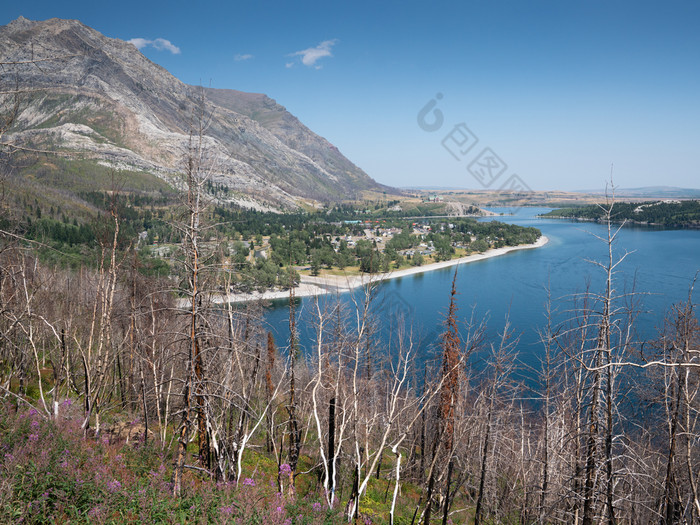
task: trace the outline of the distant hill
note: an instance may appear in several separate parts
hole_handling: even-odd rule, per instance
[[[669,200],[641,202],[616,202],[613,207],[611,219],[615,222],[629,222],[635,224],[660,226],[676,228],[700,228],[700,202],[696,200]],[[543,215],[545,217],[565,218],[601,222],[605,220],[605,211],[600,205],[587,205],[586,206],[570,207],[557,209]]]
[[[696,199],[700,198],[700,189],[688,188],[683,188],[668,186],[648,186],[650,187],[630,188],[616,188],[615,193],[617,198],[654,199]],[[577,190],[577,193],[581,193],[599,195],[604,195],[606,191],[598,189],[599,190]]]
[[[6,64],[0,79],[0,92],[19,88],[22,95],[19,117],[3,140],[30,147],[74,153],[71,159],[80,159],[86,178],[94,165],[128,170],[132,179],[144,175],[142,182],[147,186],[154,176],[172,187],[177,185],[177,174],[182,172],[192,113],[200,89],[185,84],[147,58],[130,43],[109,38],[75,20],[32,21],[21,18],[0,28],[0,63]],[[212,185],[227,190],[217,195],[220,199],[259,209],[294,209],[305,199],[332,201],[356,196],[364,190],[386,190],[340,153],[336,147],[310,130],[280,105],[265,95],[229,90],[203,89],[207,111],[212,117],[205,134],[211,157]],[[69,164],[40,156],[22,167],[21,173],[36,183],[60,185]]]

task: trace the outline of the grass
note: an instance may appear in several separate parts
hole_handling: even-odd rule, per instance
[[[94,161],[81,159],[69,159],[54,158],[50,161],[39,161],[21,171],[20,175],[34,180],[44,185],[75,193],[79,192],[100,191],[115,189],[124,192],[162,192],[169,193],[173,191],[172,187],[151,173],[123,170],[117,171],[109,167],[101,165]]]
[[[43,94],[41,100],[37,101],[38,111],[50,117],[34,127],[38,129],[46,129],[58,126],[65,123],[74,123],[86,125],[92,129],[101,137],[101,141],[107,141],[118,146],[125,147],[125,140],[122,132],[123,124],[114,112],[107,108],[95,98],[83,95],[58,94]]]
[[[31,159],[14,173],[5,179],[5,192],[7,203],[19,220],[26,215],[34,219],[38,207],[46,216],[51,208],[57,211],[55,218],[60,220],[63,215],[82,223],[95,217],[98,209],[91,203],[86,201],[81,195],[90,192],[99,192],[113,188],[124,194],[134,193],[164,195],[173,194],[173,189],[164,181],[149,173],[129,171],[115,171],[108,167],[100,165],[93,161],[81,159],[68,160],[55,157]]]

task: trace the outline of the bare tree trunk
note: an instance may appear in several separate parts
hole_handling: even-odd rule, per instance
[[[669,440],[669,448],[667,456],[666,471],[664,482],[664,497],[665,523],[670,524],[675,523],[675,505],[676,501],[675,494],[676,489],[675,484],[674,467],[676,448],[676,439],[679,415],[679,409],[682,397],[682,389],[675,370],[670,371],[673,376],[671,387],[675,386],[676,394],[672,401],[672,414],[670,419]]]
[[[493,409],[493,394],[487,414],[486,428],[481,458],[481,465],[480,470],[479,485],[475,510],[474,525],[481,525],[483,518],[483,504],[485,488],[485,484],[487,469],[487,465],[489,454],[489,449],[491,437],[491,432]]]
[[[448,465],[446,480],[446,484],[444,498],[443,514],[442,525],[447,525],[448,521],[450,505],[451,505],[450,494],[450,488],[452,477],[454,462],[453,458],[450,458]]]
[[[598,428],[598,403],[600,387],[600,372],[596,371],[594,376],[593,391],[588,424],[588,429],[586,453],[585,475],[583,517],[583,525],[593,525],[594,521],[594,500],[595,492],[597,444]],[[595,366],[599,366],[598,362]]]
[[[199,456],[200,466],[208,471],[211,471],[211,454],[208,431],[207,416],[207,409],[205,397],[204,373],[204,369],[200,344],[200,340],[196,338],[195,343],[194,367],[197,414],[197,425]]]
[[[272,380],[272,371],[274,366],[276,351],[273,334],[268,331],[267,340],[267,355],[265,375],[267,402],[270,406],[272,402],[272,394],[274,390],[274,386]],[[274,411],[271,406],[267,414],[267,423],[266,444],[267,452],[272,453],[274,446]]]
[[[333,481],[335,478],[335,463],[334,459],[336,454],[335,448],[336,418],[335,412],[336,410],[336,399],[334,395],[329,401],[328,430],[328,468],[329,490],[333,491],[334,487]]]
[[[690,403],[691,401],[689,383],[690,369],[686,368],[684,372],[685,416],[686,453],[685,460],[685,465],[688,473],[688,477],[691,491],[692,502],[691,507],[692,508],[691,515],[694,521],[700,520],[700,499],[698,489],[698,485],[693,465],[693,456],[691,450],[691,441],[693,437],[690,431],[693,427],[694,420],[691,420],[691,416]],[[694,393],[697,395],[697,391]]]
[[[295,496],[296,492],[295,485],[295,480],[300,451],[300,442],[301,432],[298,425],[296,410],[295,370],[297,349],[296,332],[296,326],[294,298],[294,286],[290,287],[289,306],[290,341],[289,350],[289,402],[287,408],[289,419],[288,423],[289,431],[289,464],[290,468],[289,479],[289,492],[291,496]]]
[[[552,382],[554,375],[552,368],[552,342],[553,338],[551,322],[552,324],[551,297],[548,290],[547,311],[547,324],[546,331],[541,337],[545,347],[545,357],[543,374],[545,383],[544,386],[544,421],[543,444],[542,475],[539,502],[539,510],[538,514],[540,523],[545,521],[547,499],[549,487],[550,465],[550,449],[551,445],[550,440],[552,412],[551,406],[553,391],[553,387]]]
[[[424,512],[424,516],[423,525],[430,525],[432,510],[432,506],[433,492],[435,480],[435,473],[432,468],[429,476],[427,489],[426,494],[426,507]]]
[[[450,502],[449,498],[453,461],[455,414],[455,406],[459,395],[460,375],[460,340],[457,325],[456,284],[457,270],[455,269],[452,283],[448,313],[445,323],[446,329],[441,338],[443,347],[443,358],[440,399],[439,423],[442,427],[441,433],[444,446],[445,457],[448,462],[448,468],[444,494],[444,502],[443,525],[446,525]]]
[[[174,496],[179,497],[181,493],[181,489],[182,479],[186,457],[187,445],[189,441],[190,427],[191,423],[190,418],[191,400],[190,393],[191,389],[190,372],[188,369],[183,398],[182,416],[178,436],[178,442],[173,473],[172,492]]]
[[[133,367],[134,367],[136,351],[136,265],[136,251],[134,251],[134,257],[131,270],[132,276],[132,283],[129,301],[130,312],[129,327],[129,367],[127,376],[128,386],[128,392],[130,399],[134,395],[133,391],[134,375]],[[136,399],[132,399],[132,408],[135,409]],[[144,375],[142,369],[140,374]]]
[[[145,428],[144,433],[144,445],[147,445],[148,441],[149,423],[149,418],[147,401],[145,385],[145,381],[142,367],[140,367],[140,371],[141,387],[143,403],[144,419],[144,424]]]
[[[400,478],[401,454],[398,450],[398,445],[395,445],[392,450],[396,457],[395,478],[395,483],[390,511],[390,525],[394,525],[395,521],[395,515],[396,503],[399,491]]]
[[[425,473],[426,437],[426,411],[427,410],[423,409],[421,415],[420,443],[421,456],[420,456],[418,481],[421,485],[424,479]],[[427,379],[427,366],[426,364],[423,382],[424,386]]]

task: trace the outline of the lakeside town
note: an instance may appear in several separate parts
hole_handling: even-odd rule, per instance
[[[478,222],[474,217],[428,217],[418,220],[405,218],[324,220],[323,215],[299,216],[293,225],[284,225],[273,215],[255,222],[257,230],[248,231],[241,236],[234,231],[230,236],[239,238],[222,242],[202,242],[201,249],[213,256],[227,273],[227,292],[240,298],[253,293],[280,292],[299,286],[302,281],[318,277],[388,274],[423,267],[429,268],[434,264],[484,253],[494,249],[534,244],[541,235],[537,228],[527,228],[495,221]],[[177,267],[177,245],[153,241],[152,245],[139,246],[139,255],[146,260],[156,260],[158,264],[166,268]]]

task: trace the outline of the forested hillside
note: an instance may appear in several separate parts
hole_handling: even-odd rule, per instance
[[[676,201],[672,200],[660,201],[638,202],[633,203],[625,202],[616,202],[612,218],[613,222],[629,222],[635,224],[642,224],[655,225],[667,227],[696,228],[700,227],[700,201],[692,200]],[[557,217],[596,221],[600,222],[605,220],[605,210],[596,204],[578,207],[562,208],[554,210],[542,216],[545,217]]]

